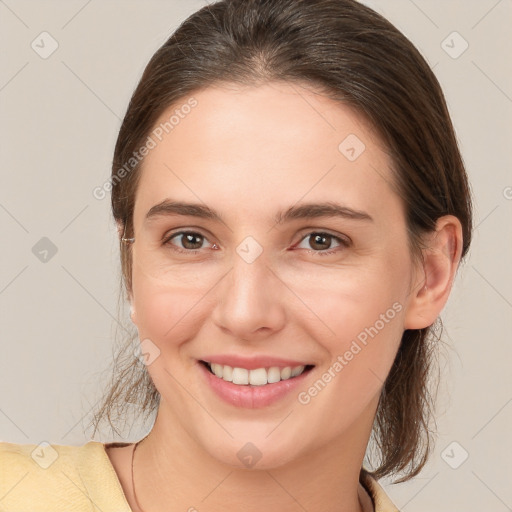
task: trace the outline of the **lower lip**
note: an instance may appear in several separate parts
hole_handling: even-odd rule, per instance
[[[198,362],[199,367],[211,389],[222,399],[229,404],[234,406],[254,409],[268,406],[275,403],[290,393],[302,384],[311,371],[311,369],[304,372],[299,376],[285,380],[261,386],[245,385],[237,385],[218,377],[211,373],[203,363]]]

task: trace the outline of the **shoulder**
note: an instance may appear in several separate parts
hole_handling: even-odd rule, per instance
[[[385,491],[376,479],[366,470],[362,470],[360,476],[360,481],[371,496],[373,502],[375,507],[375,512],[399,512],[399,510],[393,503],[387,495]]]
[[[2,505],[8,510],[30,510],[36,512],[71,510],[75,511],[88,510],[95,506],[102,510],[111,509],[114,504],[116,512],[130,512],[114,469],[110,463],[103,444],[95,441],[91,441],[81,446],[71,446],[45,443],[35,444],[23,444],[0,442],[0,494]]]

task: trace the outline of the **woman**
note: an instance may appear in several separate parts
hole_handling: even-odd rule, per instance
[[[9,476],[0,491],[10,492],[14,510],[30,503],[33,510],[56,510],[93,504],[102,510],[227,510],[396,511],[376,479],[396,473],[404,482],[422,470],[430,451],[429,424],[432,398],[427,387],[434,340],[431,331],[448,298],[459,263],[468,250],[471,237],[471,201],[466,175],[442,92],[432,71],[411,43],[384,18],[353,0],[226,0],[206,6],[185,21],[151,59],[132,98],[119,133],[112,168],[112,206],[119,233],[124,283],[141,348],[110,391],[97,417],[98,422],[118,406],[138,398],[141,412],[158,411],[150,433],[136,443],[88,443],[82,447],[51,446],[34,453],[34,446],[2,443],[0,463]],[[48,466],[11,490],[38,456]],[[371,435],[379,454],[363,464]]]

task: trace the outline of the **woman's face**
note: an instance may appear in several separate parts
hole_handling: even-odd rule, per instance
[[[174,435],[186,437],[210,457],[242,468],[246,454],[260,459],[257,467],[274,467],[335,443],[352,443],[357,436],[366,444],[383,384],[394,359],[406,324],[416,274],[410,255],[402,200],[391,188],[390,160],[381,142],[365,121],[349,108],[299,86],[276,82],[256,87],[219,86],[201,90],[166,111],[151,134],[135,201],[132,288],[133,320],[137,326],[151,377],[161,395],[159,418]],[[314,366],[300,376],[264,385],[236,384],[247,378],[258,384],[288,376],[285,367],[307,366]],[[201,361],[219,363],[227,380],[213,375]]]

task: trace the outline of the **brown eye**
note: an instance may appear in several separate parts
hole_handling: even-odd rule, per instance
[[[330,235],[326,234],[310,234],[309,237],[309,242],[310,246],[314,249],[321,250],[330,249],[331,244],[334,237]]]
[[[346,239],[324,232],[311,232],[306,235],[296,247],[308,250],[319,255],[323,255],[332,254],[339,251],[340,247],[345,248],[350,245],[350,241]],[[336,250],[329,250],[334,249]]]
[[[178,248],[193,251],[202,248],[204,241],[206,240],[204,236],[198,233],[192,232],[181,232],[173,234],[171,237],[169,237],[165,243],[168,244],[177,245],[171,241],[177,238],[181,243],[181,247],[178,245]]]

